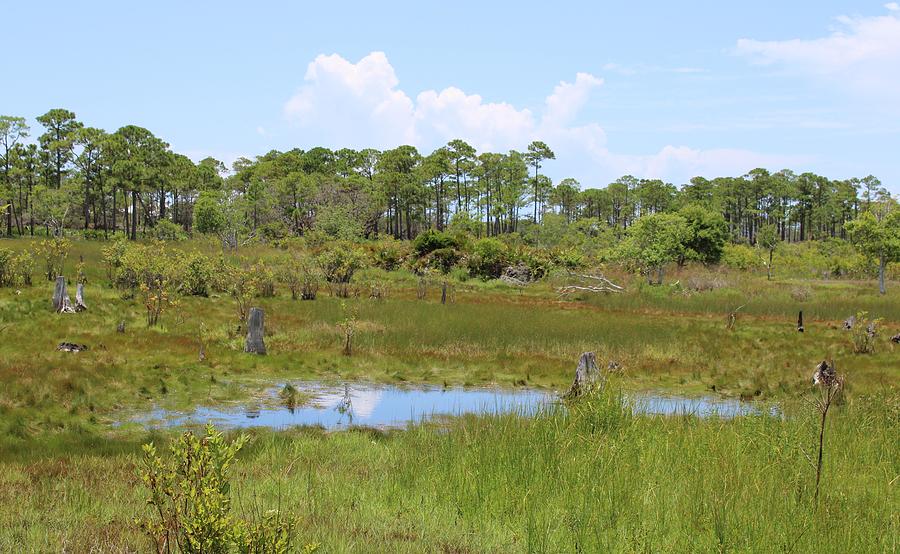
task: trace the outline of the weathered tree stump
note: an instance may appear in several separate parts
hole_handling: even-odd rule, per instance
[[[833,361],[831,364],[827,361],[823,361],[817,365],[812,377],[814,385],[820,385],[831,386],[835,381],[837,377],[836,371]]]
[[[116,332],[121,334],[125,333],[126,325],[124,319],[117,324],[117,327]]]
[[[595,387],[602,378],[596,359],[594,352],[585,352],[580,357],[575,373],[575,377],[573,383],[568,391],[562,396],[565,398],[575,398],[589,391]]]
[[[448,285],[446,281],[442,282],[441,304],[446,304],[447,296],[447,291]]]
[[[84,351],[88,350],[88,346],[86,345],[67,342],[61,342],[56,349],[57,351],[66,352],[70,352],[75,353]]]
[[[844,321],[841,327],[845,330],[851,330],[855,324],[856,322],[856,318],[855,316],[851,316],[845,320]]]
[[[266,354],[266,348],[264,342],[264,313],[262,309],[254,307],[250,309],[248,319],[248,333],[246,339],[244,351],[248,353],[253,353],[262,355]]]
[[[75,313],[75,308],[71,305],[71,301],[68,295],[66,283],[64,276],[57,276],[52,301],[54,311],[58,313]]]
[[[798,316],[797,331],[802,333],[804,332],[803,317],[803,313],[801,309]]]
[[[84,283],[77,283],[76,294],[75,306],[74,308],[76,312],[86,311],[87,307],[84,301]]]
[[[890,340],[891,342],[896,344],[900,344],[900,333],[898,333],[898,334],[891,337]]]

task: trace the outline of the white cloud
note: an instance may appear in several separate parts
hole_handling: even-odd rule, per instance
[[[586,186],[601,186],[626,173],[641,177],[658,177],[681,183],[695,175],[741,174],[755,167],[763,166],[778,169],[796,162],[796,158],[768,156],[746,150],[730,149],[697,150],[682,146],[664,146],[657,154],[629,156],[608,151],[606,133],[599,123],[577,121],[593,92],[604,84],[602,79],[588,73],[577,73],[573,82],[562,81],[553,88],[537,115],[527,108],[519,108],[507,102],[493,102],[451,86],[440,91],[426,90],[415,96],[415,100],[399,87],[399,80],[385,53],[373,52],[353,63],[336,54],[319,56],[308,66],[303,85],[284,105],[285,116],[309,133],[310,142],[330,146],[393,148],[401,144],[411,144],[427,152],[457,138],[465,140],[481,151],[523,150],[531,140],[543,140],[556,152],[557,162],[546,163],[545,172],[556,178],[575,176]]]
[[[892,12],[900,11],[900,5],[893,2],[884,6],[893,13],[879,16],[843,16],[836,18],[839,25],[829,36],[813,39],[794,39],[779,41],[761,41],[750,39],[742,39],[737,42],[736,52],[747,57],[757,64],[783,66],[800,75],[809,75],[871,97],[887,99],[889,103],[896,105],[900,86],[900,16]]]
[[[354,64],[335,54],[329,56],[321,55],[309,64],[305,77],[306,84],[287,102],[284,108],[287,116],[304,126],[313,128],[323,138],[355,147],[376,145],[381,146],[415,142],[414,111],[413,101],[397,87],[399,82],[384,52],[373,52]]]

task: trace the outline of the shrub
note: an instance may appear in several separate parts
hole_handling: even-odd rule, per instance
[[[585,260],[583,255],[579,251],[574,248],[569,248],[555,253],[553,257],[553,262],[559,266],[571,270],[578,269],[585,266]]]
[[[266,242],[273,243],[281,241],[287,238],[290,234],[290,230],[286,224],[282,221],[274,221],[260,226],[258,229],[259,236]]]
[[[15,275],[15,257],[12,251],[4,248],[0,248],[0,287],[6,287],[14,285]]]
[[[877,328],[882,319],[869,319],[867,311],[861,311],[856,314],[856,319],[855,323],[851,328],[851,339],[853,348],[853,352],[858,354],[871,353],[875,351],[875,340],[877,332]]]
[[[167,219],[162,219],[157,222],[155,226],[151,231],[152,237],[158,240],[171,241],[181,240],[185,238],[185,235],[180,226]]]
[[[34,255],[29,251],[22,251],[15,257],[14,266],[15,275],[24,286],[30,287],[33,283],[33,279],[36,263]]]
[[[546,249],[521,247],[513,254],[512,258],[523,264],[528,268],[529,280],[536,280],[544,278],[550,272],[554,265],[554,262]]]
[[[200,233],[217,233],[223,231],[226,225],[226,218],[222,204],[222,199],[219,193],[211,191],[202,191],[194,205],[193,214],[193,220],[194,229]]]
[[[756,249],[745,245],[735,244],[727,244],[724,249],[721,262],[726,266],[731,268],[745,270],[758,268],[762,265],[762,261]]]
[[[198,252],[194,252],[185,256],[181,273],[180,291],[184,294],[196,296],[208,296],[214,279],[214,266],[210,259],[206,256]]]
[[[401,266],[409,254],[409,248],[407,243],[389,237],[375,242],[372,246],[372,253],[373,263],[375,266],[388,271],[394,270]]]
[[[430,229],[417,236],[413,243],[414,249],[419,256],[423,256],[436,250],[448,248],[455,248],[459,246],[458,241],[451,234],[433,229]]]
[[[428,267],[438,270],[445,274],[449,272],[456,264],[460,258],[459,252],[453,248],[441,248],[431,252],[428,256],[427,261]]]
[[[291,257],[284,264],[282,268],[282,281],[288,285],[293,299],[312,300],[316,299],[319,285],[323,277],[322,272],[312,257],[304,252],[291,252]]]
[[[508,249],[506,245],[498,239],[492,238],[484,238],[475,242],[472,250],[472,254],[469,258],[468,263],[469,270],[472,275],[480,276],[485,279],[498,278],[501,274],[508,261]]]
[[[257,283],[257,294],[262,297],[274,297],[275,293],[276,272],[263,260],[259,259],[250,269],[255,276]]]
[[[318,254],[315,261],[321,270],[324,279],[328,283],[332,293],[340,297],[347,297],[349,293],[349,284],[355,272],[365,266],[365,259],[362,253],[350,243],[340,242],[331,245]]]
[[[297,550],[294,522],[275,511],[268,511],[261,520],[253,522],[239,519],[232,514],[231,489],[229,471],[237,454],[249,440],[245,434],[230,443],[209,424],[203,437],[199,437],[190,432],[185,433],[170,447],[170,456],[165,459],[159,456],[153,443],[144,445],[142,463],[139,475],[148,492],[147,502],[152,515],[140,521],[141,527],[151,539],[156,552],[170,552],[173,546],[181,552],[218,554],[235,551],[250,553],[285,553]],[[307,553],[316,550],[317,545],[307,545],[300,550]]]
[[[107,277],[111,285],[117,286],[116,282],[127,248],[127,241],[121,238],[119,238],[110,245],[102,249],[102,259],[106,269]]]
[[[55,238],[41,241],[38,246],[38,250],[41,254],[45,262],[46,274],[49,281],[54,281],[58,276],[63,274],[64,264],[66,258],[71,247],[71,242],[65,238]]]

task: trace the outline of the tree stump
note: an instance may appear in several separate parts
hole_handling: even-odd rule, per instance
[[[803,313],[801,309],[798,316],[797,331],[802,333],[804,332],[803,317]]]
[[[601,376],[594,352],[585,352],[580,357],[575,373],[575,377],[573,383],[568,391],[562,396],[565,398],[574,398],[578,397],[594,388],[602,376]]]
[[[823,361],[817,365],[813,374],[812,379],[814,385],[820,385],[831,386],[835,381],[837,377],[835,366],[833,362],[829,363],[828,361]]]
[[[84,283],[78,283],[76,290],[75,311],[79,312],[87,310],[87,306],[84,302]]]
[[[446,304],[447,296],[447,289],[448,285],[446,281],[445,280],[442,284],[441,304]]]
[[[65,278],[64,276],[57,276],[52,301],[54,311],[58,313],[74,313],[75,311],[67,292],[67,288]]]
[[[246,339],[244,351],[248,353],[253,353],[262,355],[266,354],[266,348],[264,342],[264,313],[262,309],[254,307],[250,309],[248,319],[248,333]]]
[[[891,337],[890,340],[891,342],[896,344],[900,344],[900,333],[898,333],[898,334]]]
[[[844,321],[841,327],[845,330],[851,330],[855,324],[856,322],[856,318],[855,316],[851,316],[845,320]]]
[[[123,320],[117,324],[117,327],[116,332],[121,334],[125,333],[126,325],[125,321]]]

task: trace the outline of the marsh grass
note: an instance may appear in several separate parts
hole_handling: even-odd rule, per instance
[[[614,386],[567,410],[550,408],[528,419],[517,414],[466,416],[442,425],[416,425],[404,431],[353,430],[336,434],[308,428],[281,432],[257,432],[234,465],[234,497],[291,513],[299,535],[320,543],[326,552],[644,552],[772,551],[889,552],[897,547],[896,489],[898,446],[893,438],[896,398],[880,396],[833,407],[829,420],[828,486],[820,492],[820,510],[813,509],[814,485],[803,450],[816,443],[816,416],[785,404],[787,417],[751,416],[731,419],[635,416]],[[138,453],[126,449],[8,462],[0,478],[0,501],[19,500],[19,510],[0,514],[0,551],[22,545],[56,551],[64,542],[77,551],[143,549],[143,538],[127,518],[145,509],[131,476]]]
[[[552,281],[519,288],[475,279],[455,282],[456,302],[441,307],[437,288],[418,301],[415,274],[367,268],[357,275],[361,281],[385,283],[392,293],[382,300],[359,298],[352,357],[341,356],[345,338],[338,325],[344,317],[339,298],[293,301],[287,287],[275,288],[275,296],[253,299],[267,314],[267,357],[242,354],[243,335],[235,332],[235,301],[226,294],[181,298],[179,307],[148,329],[144,306],[107,286],[98,243],[75,241],[69,259],[83,259],[90,311],[58,316],[49,310],[51,283],[40,278],[20,292],[0,287],[0,505],[17,508],[0,510],[0,551],[143,551],[147,543],[131,522],[144,508],[134,469],[142,442],[166,443],[174,433],[148,433],[138,425],[110,426],[136,411],[223,404],[291,379],[330,379],[565,388],[581,351],[595,351],[601,368],[614,360],[622,367],[619,383],[627,387],[778,400],[786,417],[753,416],[728,419],[633,417],[613,391],[569,412],[549,410],[529,419],[519,415],[467,416],[444,425],[416,425],[405,431],[356,430],[330,434],[314,428],[258,433],[235,464],[236,494],[266,507],[287,507],[297,518],[299,535],[321,542],[326,552],[763,551],[883,552],[897,550],[898,417],[896,348],[886,347],[858,357],[839,321],[863,309],[885,321],[878,342],[897,332],[900,308],[897,285],[880,298],[873,284],[849,281],[765,280],[765,275],[727,272],[720,287],[649,287],[624,275],[607,274],[628,289],[624,294],[556,300]],[[807,392],[810,364],[823,358],[847,359],[846,403],[831,408],[820,510],[810,510],[814,486],[805,452],[814,452],[818,419],[789,401]],[[54,351],[62,339],[91,346],[77,355]],[[216,245],[193,241],[174,246],[219,255]],[[276,256],[273,250],[255,246],[238,253],[250,259]],[[724,328],[728,312],[745,304],[734,331]],[[18,252],[32,247],[26,239],[3,242]],[[796,333],[796,312],[803,308],[806,333]],[[798,285],[811,290],[799,300],[791,295]],[[671,281],[692,275],[688,268]],[[198,342],[206,355],[198,361]]]

